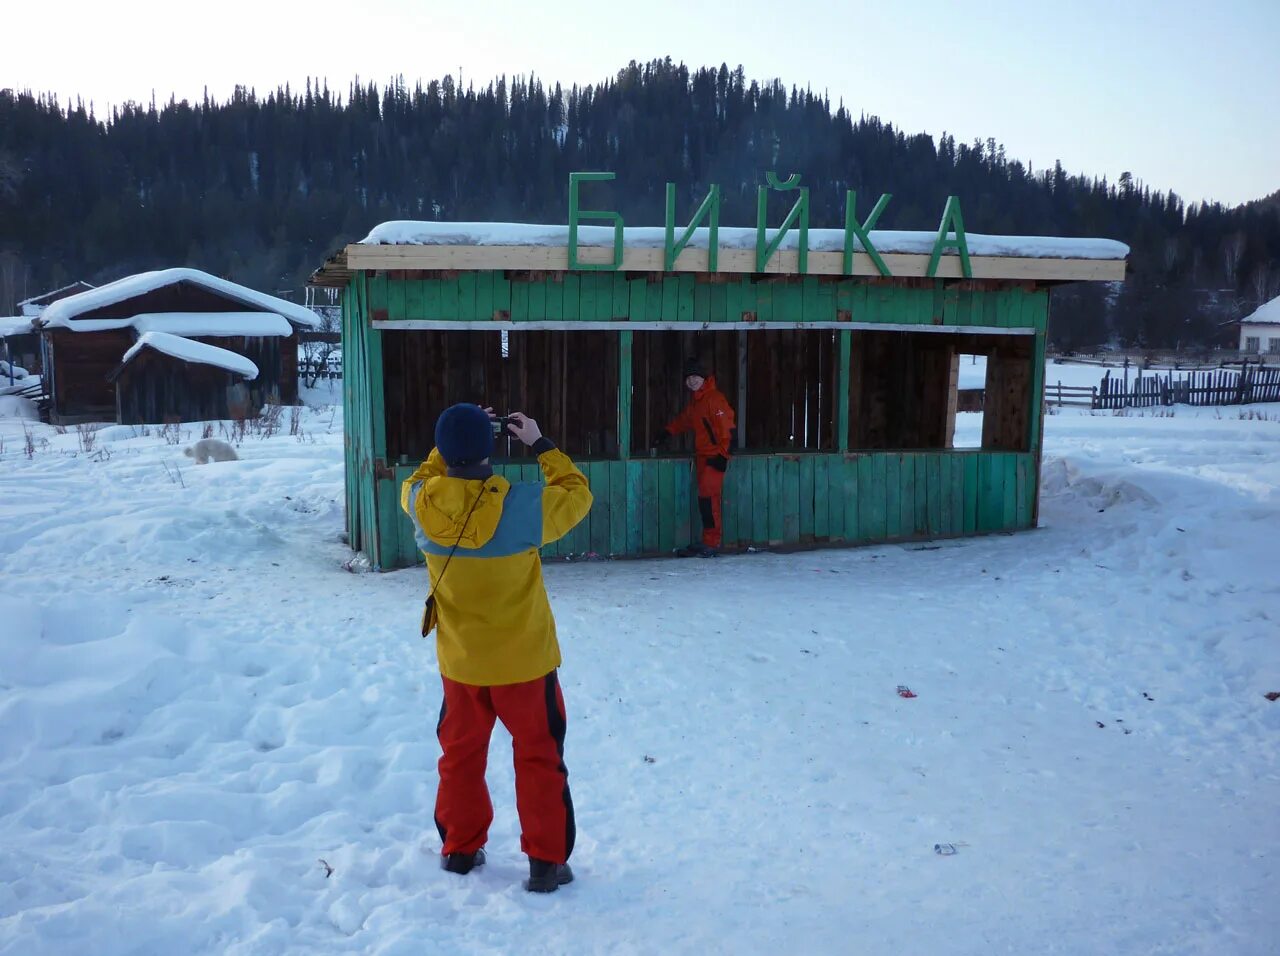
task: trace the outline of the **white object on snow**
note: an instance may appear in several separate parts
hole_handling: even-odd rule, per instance
[[[215,366],[240,375],[249,380],[257,378],[259,371],[255,363],[243,355],[224,349],[163,332],[145,332],[123,357],[122,364],[127,363],[144,348],[150,348],[187,362]]]
[[[377,225],[360,244],[373,245],[469,245],[568,246],[568,226],[562,225],[516,223],[392,221]],[[1043,237],[997,236],[966,232],[970,256],[1120,260],[1129,255],[1128,245],[1110,239]],[[873,230],[868,235],[880,254],[931,254],[937,238],[936,232]],[[623,245],[633,248],[664,248],[666,239],[664,227],[625,227]],[[721,227],[717,234],[720,249],[754,249],[758,238],[755,228]],[[844,251],[844,229],[809,229],[808,246],[810,252]],[[579,246],[612,247],[614,240],[613,227],[581,225],[578,230]],[[709,229],[697,228],[688,247],[708,249]],[[798,249],[798,231],[792,229],[782,238],[781,250]],[[855,249],[861,252],[861,244],[855,239]],[[770,229],[770,239],[777,231]]]
[[[83,326],[70,324],[78,315],[136,297],[163,287],[181,282],[188,282],[251,307],[280,315],[294,324],[314,328],[320,324],[319,316],[307,308],[194,269],[176,268],[129,276],[103,286],[59,300],[50,305],[40,317],[44,327],[78,328],[88,330]]]
[[[191,446],[184,449],[184,455],[195,459],[197,465],[204,465],[210,461],[221,462],[240,460],[234,448],[226,442],[218,439],[210,438],[204,438],[197,441]]]

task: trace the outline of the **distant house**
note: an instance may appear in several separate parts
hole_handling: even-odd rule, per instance
[[[22,369],[31,374],[39,374],[39,338],[32,328],[32,320],[22,316],[0,318],[0,361]],[[10,375],[7,369],[3,369],[4,374],[0,376],[0,386],[9,384]]]
[[[155,423],[190,418],[193,409],[220,408],[251,413],[265,404],[291,404],[297,402],[297,339],[299,330],[312,328],[319,322],[315,313],[301,306],[192,269],[172,269],[135,275],[49,303],[34,322],[41,336],[45,362],[45,395],[51,423],[60,424],[96,420],[114,420],[126,406],[131,417]],[[175,355],[148,345],[135,349],[149,333],[159,333],[161,343],[179,337],[249,361],[257,374],[235,381],[230,399],[225,393],[227,368],[212,379],[202,371],[187,378],[184,388],[202,395],[171,396]],[[141,357],[142,351],[158,352],[168,358]],[[218,388],[225,392],[221,398],[211,393]],[[186,365],[209,364],[185,360]],[[148,385],[150,374],[159,380]]]
[[[234,417],[236,411],[249,408],[251,383],[258,378],[259,370],[251,360],[236,352],[166,332],[149,331],[143,333],[108,377],[116,392],[116,421],[121,424],[140,424],[175,421],[199,421]]]
[[[1258,355],[1273,355],[1280,358],[1280,296],[1267,302],[1240,322],[1240,352]]]
[[[18,303],[18,311],[21,316],[32,318],[39,317],[48,306],[55,302],[94,288],[91,284],[81,281],[77,281],[63,287],[22,301]]]

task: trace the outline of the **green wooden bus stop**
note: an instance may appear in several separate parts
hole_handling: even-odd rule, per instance
[[[663,228],[577,227],[571,257],[569,227],[492,223],[393,222],[333,255],[311,278],[314,284],[341,288],[347,525],[350,545],[383,571],[420,562],[409,521],[399,510],[399,484],[431,450],[435,417],[457,400],[527,412],[582,467],[596,498],[590,514],[569,536],[543,549],[544,558],[627,557],[668,554],[701,530],[693,491],[692,444],[654,454],[649,438],[683,406],[682,363],[691,355],[706,361],[738,414],[737,444],[724,489],[724,550],[800,548],[953,537],[1033,528],[1037,523],[1049,288],[1062,282],[1123,280],[1127,246],[1106,240],[967,235],[967,254],[930,255],[936,237],[930,233],[870,232],[879,257],[847,249],[843,230],[808,230],[803,255],[793,235],[762,262],[755,229],[719,229],[714,272],[707,229],[691,230],[688,243],[673,257]],[[987,357],[981,448],[953,448],[958,365],[961,354]],[[518,442],[502,442],[493,465],[511,480],[539,481],[541,470]]]

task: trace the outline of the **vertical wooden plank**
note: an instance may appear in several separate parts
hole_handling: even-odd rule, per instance
[[[677,505],[675,498],[676,484],[676,468],[684,465],[682,461],[671,459],[658,459],[656,463],[658,468],[658,550],[664,553],[671,553],[677,545],[675,536]],[[679,502],[682,507],[685,502]],[[680,541],[681,545],[688,543]]]
[[[665,322],[674,322],[679,320],[679,313],[680,289],[678,278],[672,275],[664,275],[661,284],[661,320]]]
[[[607,461],[590,461],[584,463],[583,468],[588,475],[593,489],[594,503],[590,516],[590,550],[601,556],[608,556],[610,551],[612,511],[612,490]]]
[[[629,282],[624,273],[604,273],[611,295],[611,304],[607,318],[610,320],[625,319],[630,315],[630,293]]]
[[[722,323],[728,320],[727,303],[727,284],[718,282],[707,286],[708,292],[708,303],[707,320],[711,322]]]
[[[963,533],[970,536],[978,532],[978,522],[979,502],[981,496],[979,474],[979,463],[980,453],[970,453],[963,455],[963,476],[964,494],[963,517]]]
[[[815,532],[815,467],[817,456],[810,454],[801,457],[798,464],[799,521],[798,532],[800,540],[807,541],[813,539]]]
[[[542,322],[546,320],[547,279],[537,279],[528,283],[528,320],[534,322]]]
[[[928,506],[928,469],[929,453],[921,452],[915,456],[914,484],[915,502],[913,523],[916,535],[920,537],[929,536]]]
[[[754,287],[756,299],[756,313],[758,322],[772,322],[774,317],[774,302],[773,297],[775,282],[770,279],[762,279],[755,282]]]
[[[899,491],[899,515],[897,523],[900,537],[912,537],[916,536],[915,521],[915,486],[916,474],[915,463],[918,456],[911,453],[904,453],[900,456]]]
[[[768,538],[772,546],[783,542],[784,535],[784,516],[787,510],[783,484],[782,458],[777,455],[772,455],[767,458],[768,518]]]
[[[800,464],[797,458],[781,459],[781,484],[782,540],[788,543],[798,543],[800,536]]]
[[[951,534],[952,521],[951,476],[951,470],[952,456],[944,452],[936,455],[939,460],[939,485],[934,493],[939,501],[940,522],[937,533],[945,535]]]
[[[884,460],[885,511],[884,536],[889,539],[901,538],[901,487],[902,455],[898,453],[889,453],[882,456]]]
[[[734,474],[735,490],[733,502],[736,515],[736,541],[741,545],[758,543],[754,536],[753,519],[753,484],[752,479],[753,469],[752,465],[753,457],[736,459],[730,470]]]
[[[737,512],[736,501],[739,475],[741,471],[736,462],[732,459],[725,476],[722,492],[722,513],[721,518],[723,547],[731,547],[737,540]]]
[[[859,483],[859,462],[862,456],[854,456],[845,458],[843,471],[844,493],[844,540],[855,541],[860,538],[860,525],[859,521],[860,503],[864,490]]]
[[[546,320],[550,322],[563,322],[565,318],[564,308],[565,298],[565,284],[561,275],[555,278],[550,278],[544,283],[545,299],[545,312]]]
[[[978,459],[977,468],[977,499],[976,532],[981,534],[993,530],[990,502],[992,482],[990,460],[990,454],[983,452],[974,456]]]
[[[770,540],[770,514],[772,507],[769,484],[769,457],[757,456],[750,459],[752,466],[752,498],[753,502],[752,529],[753,539],[761,545],[766,545]]]
[[[941,454],[932,452],[927,455],[927,521],[928,533],[932,537],[942,534],[942,496]]]
[[[647,316],[647,300],[649,283],[644,277],[628,280],[626,284],[628,292],[628,302],[626,315],[630,321],[644,321]]]
[[[857,475],[857,514],[856,526],[847,515],[846,522],[847,537],[851,540],[866,541],[873,539],[871,531],[874,521],[872,513],[873,507],[873,453],[860,454],[856,459]]]
[[[473,273],[474,285],[474,296],[473,313],[477,321],[491,321],[494,313],[493,300],[493,272],[487,271],[483,272]]]
[[[511,288],[511,322],[526,322],[529,318],[529,300],[530,284],[526,281],[513,281]]]
[[[659,492],[659,475],[661,461],[652,458],[637,462],[641,467],[641,493],[643,498],[642,513],[642,536],[641,549],[644,554],[655,554],[661,550],[659,543],[661,519]]]
[[[821,540],[828,538],[830,534],[830,467],[833,455],[828,454],[814,455],[812,478],[813,510],[813,533],[816,539]]]
[[[828,536],[831,541],[844,541],[845,514],[847,509],[847,497],[844,480],[847,455],[840,454],[827,458],[828,472],[827,496],[828,506]]]
[[[609,486],[610,514],[609,555],[614,556],[628,554],[628,523],[629,511],[627,499],[628,494],[627,469],[627,461],[610,461],[605,463],[609,477]]]
[[[1030,454],[1018,454],[1016,458],[1016,503],[1015,526],[1020,529],[1028,528],[1030,521],[1030,500],[1028,496]]]
[[[956,536],[964,535],[965,501],[965,457],[953,453],[948,455],[950,461],[951,475],[950,491],[951,499],[951,523],[947,533]]]
[[[401,284],[404,290],[404,318],[410,320],[421,320],[426,318],[424,311],[424,298],[423,291],[424,283],[420,280],[404,280]]]
[[[566,322],[578,321],[581,317],[581,277],[576,274],[565,274],[563,281],[563,317]]]
[[[690,323],[694,321],[695,309],[694,301],[695,295],[695,279],[693,275],[685,273],[677,277],[677,321],[684,323]]]
[[[1002,509],[1000,527],[1006,530],[1011,530],[1017,526],[1017,510],[1018,496],[1017,473],[1017,453],[1006,452],[998,455],[1002,484]]]

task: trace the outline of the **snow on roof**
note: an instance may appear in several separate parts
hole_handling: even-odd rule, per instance
[[[46,306],[45,301],[73,289],[80,288],[86,290],[95,288],[92,284],[78,280],[62,287],[28,298],[18,303],[19,311],[25,316],[38,316]]]
[[[257,337],[290,336],[294,329],[286,319],[275,313],[251,312],[211,312],[207,313],[146,313],[126,318],[75,320],[59,325],[77,332],[91,332],[132,327],[140,333],[154,331],[186,336],[222,337],[239,336]]]
[[[468,245],[568,246],[568,226],[516,223],[391,221],[376,226],[360,245]],[[1115,240],[1086,238],[993,236],[968,232],[966,236],[970,256],[1122,260],[1129,254],[1129,246]],[[930,254],[937,239],[936,232],[873,230],[868,234],[878,253]],[[625,227],[624,245],[634,248],[664,248],[666,239],[664,227]],[[841,229],[809,229],[807,246],[811,252],[844,251],[845,232]],[[755,228],[721,227],[717,235],[720,249],[755,249],[757,240]],[[579,245],[611,247],[615,238],[613,226],[580,226],[578,230]],[[688,245],[693,248],[708,249],[709,229],[699,227]],[[784,236],[780,248],[791,251],[798,247],[798,231],[793,229]],[[861,244],[855,239],[855,249],[861,250]]]
[[[189,282],[266,312],[275,313],[296,324],[311,328],[320,325],[320,318],[307,308],[194,269],[176,268],[129,276],[100,287],[58,300],[47,307],[40,318],[46,327],[71,327],[68,323],[83,313],[141,295],[154,290],[181,282]]]
[[[32,331],[32,318],[24,316],[16,316],[14,317],[0,317],[0,338],[28,334]]]
[[[1248,316],[1241,320],[1242,323],[1265,324],[1280,324],[1280,296],[1265,303]]]
[[[257,378],[259,371],[255,363],[243,356],[231,351],[164,332],[152,331],[143,333],[124,355],[121,364],[126,364],[145,348],[150,348],[186,362],[209,365],[225,369],[251,380]]]

